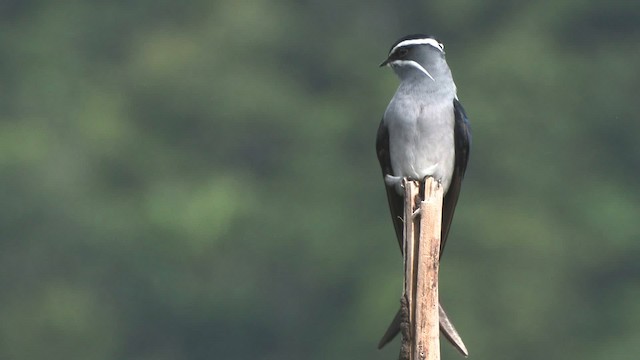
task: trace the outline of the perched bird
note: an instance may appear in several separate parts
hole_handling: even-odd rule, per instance
[[[465,112],[456,95],[456,86],[445,58],[444,45],[433,37],[419,34],[402,37],[393,44],[386,59],[380,66],[390,66],[401,81],[385,112],[378,130],[376,142],[377,155],[383,174],[389,204],[397,238],[402,252],[403,233],[404,195],[401,183],[402,178],[421,181],[428,177],[434,177],[442,186],[444,191],[440,254],[446,242],[468,161],[471,139],[470,126]],[[464,356],[468,353],[457,332],[440,305],[440,330],[447,338]],[[392,322],[377,348],[382,348],[400,332],[400,311]]]

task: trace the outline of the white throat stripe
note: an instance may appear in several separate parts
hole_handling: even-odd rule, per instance
[[[435,80],[429,72],[422,66],[418,63],[412,60],[395,60],[390,63],[390,64],[401,65],[408,65],[413,67],[417,69],[423,73],[434,81],[436,81]]]
[[[420,39],[415,39],[405,40],[397,44],[390,52],[390,54],[394,52],[397,48],[405,46],[416,45],[423,45],[427,44],[432,46],[441,51],[444,51],[444,45],[436,40],[431,38],[424,38]]]

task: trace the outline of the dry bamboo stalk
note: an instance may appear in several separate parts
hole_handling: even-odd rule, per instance
[[[440,360],[438,285],[439,260],[441,229],[443,190],[438,182],[430,177],[425,180],[424,200],[420,204],[420,227],[417,256],[416,282],[415,321],[414,352],[412,360]]]
[[[415,283],[416,271],[415,267],[416,263],[415,258],[416,244],[418,232],[417,227],[418,223],[413,215],[416,209],[416,203],[419,196],[419,186],[417,182],[404,179],[405,198],[404,219],[405,219],[404,240],[403,244],[404,250],[404,269],[405,273],[404,282],[404,295],[406,299],[408,312],[407,317],[409,324],[409,331],[410,337],[413,337],[413,329],[415,309]]]
[[[403,331],[403,336],[408,334],[408,339],[403,339],[403,349],[401,353],[401,359],[416,360],[440,360],[439,330],[438,283],[439,255],[443,188],[432,178],[427,178],[425,184],[425,200],[419,201],[419,186],[417,182],[404,180],[405,198],[404,266],[405,270],[404,295],[408,314],[404,314],[408,320],[408,331]],[[420,209],[420,216],[414,216],[415,211]]]

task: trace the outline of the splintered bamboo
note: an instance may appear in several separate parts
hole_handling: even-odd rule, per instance
[[[405,274],[404,293],[408,323],[408,331],[403,332],[403,336],[409,336],[402,342],[407,342],[406,351],[400,356],[412,360],[440,360],[439,330],[438,279],[442,208],[443,190],[439,183],[432,178],[426,178],[424,185],[424,198],[420,200],[419,191],[419,183],[412,181],[405,181],[405,209],[404,258]]]
[[[406,303],[406,317],[408,320],[409,330],[407,335],[413,339],[415,318],[415,292],[416,266],[415,257],[417,237],[419,233],[416,228],[418,224],[413,214],[417,210],[416,203],[419,197],[419,186],[417,182],[404,179],[405,198],[404,215],[405,222],[403,247],[405,276],[404,277],[404,295]]]

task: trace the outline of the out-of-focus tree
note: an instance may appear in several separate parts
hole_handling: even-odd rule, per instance
[[[626,359],[639,352],[640,294],[640,232],[636,218],[640,211],[640,147],[637,143],[640,82],[640,5],[633,2],[545,1],[525,5],[516,1],[410,3],[311,1],[120,1],[102,2],[25,0],[0,2],[0,320],[0,359],[389,359],[398,355],[394,344],[379,352],[374,346],[397,307],[401,284],[401,265],[373,148],[376,126],[397,83],[392,73],[376,68],[392,41],[406,33],[431,32],[443,39],[461,98],[471,119],[474,137],[470,166],[443,265],[442,295],[474,358],[563,359]],[[457,357],[449,348],[443,356]]]

